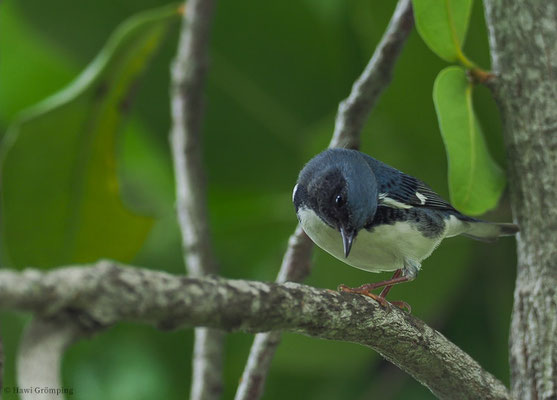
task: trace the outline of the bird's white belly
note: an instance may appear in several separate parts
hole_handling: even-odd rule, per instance
[[[297,212],[304,230],[317,245],[338,259],[354,267],[372,272],[393,271],[404,267],[405,259],[419,264],[423,259],[427,258],[442,240],[442,236],[435,239],[425,237],[411,224],[407,222],[398,222],[394,224],[377,226],[370,232],[364,229],[359,232],[354,241],[348,258],[344,257],[343,243],[340,233],[326,224],[311,210],[305,207]]]

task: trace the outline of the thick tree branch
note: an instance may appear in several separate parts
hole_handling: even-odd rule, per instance
[[[255,336],[246,365],[235,396],[235,400],[255,400],[261,398],[264,389],[264,385],[276,350],[281,340],[281,332],[277,331],[260,333]],[[313,243],[305,233],[299,224],[289,239],[287,248],[276,281],[280,283],[289,281],[294,282],[301,282],[309,275],[311,266],[311,259]]]
[[[557,289],[557,168],[557,5],[555,1],[521,0],[485,0],[485,6],[493,68],[496,78],[490,85],[501,110],[506,145],[509,161],[509,181],[513,215],[521,230],[517,237],[518,267],[510,335],[510,357],[512,392],[517,399],[557,399]]]
[[[376,101],[390,82],[395,63],[402,48],[413,26],[413,17],[411,0],[400,0],[397,5],[387,29],[368,64],[362,74],[355,82],[349,97],[340,103],[335,124],[335,128],[330,147],[359,148],[360,138],[360,133]]]
[[[213,0],[189,0],[183,21],[177,53],[172,69],[171,99],[172,121],[171,142],[175,174],[178,218],[182,234],[185,259],[189,274],[195,277],[217,272],[217,265],[213,256],[209,231],[206,203],[205,180],[202,158],[201,137],[201,124],[203,113],[203,94],[208,58],[208,41],[213,11]],[[192,385],[190,399],[195,400],[219,398],[222,391],[222,367],[223,337],[220,332],[199,328],[195,333]]]
[[[83,332],[77,322],[62,315],[57,315],[57,318],[46,320],[39,317],[32,320],[26,328],[18,352],[17,369],[18,385],[22,388],[44,388],[49,390],[42,392],[33,391],[29,393],[20,394],[22,400],[32,400],[36,399],[55,400],[62,398],[65,393],[60,380],[61,361],[65,350],[79,338]]]
[[[400,0],[397,5],[392,18],[382,39],[376,48],[372,57],[362,74],[356,81],[348,98],[340,103],[337,115],[334,132],[329,147],[359,148],[361,131],[367,118],[378,98],[390,82],[394,65],[403,46],[413,26],[413,18],[411,0]],[[281,332],[272,332],[256,335],[234,400],[256,400],[261,398],[271,361],[280,342]],[[312,242],[299,225],[290,237],[289,244],[282,263],[277,282],[293,281],[300,282],[306,278],[310,271]]]
[[[164,329],[202,326],[227,330],[239,330],[247,332],[261,332],[273,330],[284,330],[326,339],[348,341],[370,347],[401,368],[432,390],[438,397],[446,399],[508,399],[509,395],[505,387],[490,374],[482,369],[473,359],[439,333],[411,315],[396,308],[385,310],[376,302],[364,296],[314,288],[296,283],[287,282],[283,284],[218,278],[213,277],[193,278],[144,269],[122,267],[111,261],[103,261],[92,267],[82,266],[69,267],[45,272],[34,270],[17,271],[0,270],[0,309],[6,309],[35,312],[39,318],[51,319],[69,312],[80,317],[77,321],[86,321],[85,326],[93,327],[106,326],[125,320],[149,323]]]

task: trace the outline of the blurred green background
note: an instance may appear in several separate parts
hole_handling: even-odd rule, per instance
[[[309,158],[326,147],[332,132],[337,106],[367,63],[390,18],[396,2],[361,0],[311,0],[272,2],[218,1],[211,41],[211,65],[207,84],[204,138],[211,226],[223,277],[274,281],[289,234],[297,224],[290,197],[299,170]],[[117,24],[134,13],[166,3],[156,0],[78,1],[4,0],[0,5],[0,137],[18,112],[66,85],[93,59]],[[507,345],[515,268],[514,240],[508,238],[491,245],[456,237],[446,241],[425,263],[417,281],[393,289],[391,299],[403,299],[413,306],[413,313],[447,336],[501,380],[508,384]],[[133,265],[179,273],[184,271],[179,234],[174,212],[173,174],[168,145],[169,119],[169,65],[176,49],[177,26],[141,81],[126,129],[118,139],[119,170],[124,197],[131,208],[156,217],[156,223]],[[77,399],[182,399],[190,390],[192,331],[161,332],[144,325],[125,323],[82,341],[70,348],[63,362],[64,387],[73,387]],[[447,199],[446,160],[431,97],[434,76],[447,64],[435,56],[413,31],[398,63],[392,83],[373,111],[362,136],[362,151],[424,180]],[[264,398],[337,399],[432,399],[433,394],[369,349],[352,344],[324,341],[286,333],[273,363]],[[340,283],[354,286],[388,277],[352,269],[318,249],[314,253],[314,266],[307,284],[334,289]],[[497,109],[486,88],[477,88],[474,103],[495,160],[506,165]],[[253,336],[236,332],[227,336],[224,398],[233,397]],[[30,316],[3,312],[1,330],[6,355],[5,386],[15,385],[14,360],[20,333]],[[475,2],[465,50],[470,58],[486,69],[490,66],[482,3]],[[510,221],[508,197],[504,196],[498,209],[485,216],[489,220]]]

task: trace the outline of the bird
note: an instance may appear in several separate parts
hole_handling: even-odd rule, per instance
[[[292,199],[300,225],[312,241],[322,249],[350,266],[371,272],[395,271],[391,279],[352,288],[342,285],[338,286],[341,291],[361,294],[371,297],[385,307],[389,304],[385,298],[393,285],[415,279],[420,271],[422,261],[431,255],[443,239],[459,235],[482,241],[491,242],[502,236],[514,235],[520,230],[514,223],[494,223],[467,216],[457,210],[422,181],[357,150],[338,148],[332,148],[324,151],[312,158],[301,170],[293,190]],[[411,310],[410,306],[402,301],[392,301],[394,305]],[[382,291],[378,296],[370,291],[383,287]]]

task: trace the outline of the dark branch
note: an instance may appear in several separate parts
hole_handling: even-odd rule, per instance
[[[370,347],[426,385],[437,397],[449,399],[509,399],[508,390],[489,373],[485,371],[469,356],[439,333],[411,315],[397,309],[385,310],[373,300],[363,296],[315,288],[295,283],[282,284],[217,278],[189,278],[151,270],[119,267],[115,262],[105,261],[93,267],[79,266],[43,272],[36,270],[17,271],[0,270],[0,308],[35,312],[42,318],[51,318],[70,311],[81,316],[80,320],[89,321],[88,326],[108,326],[123,320],[139,321],[152,324],[163,329],[203,326],[231,331],[260,332],[275,330],[285,330],[325,339],[347,341]]]

